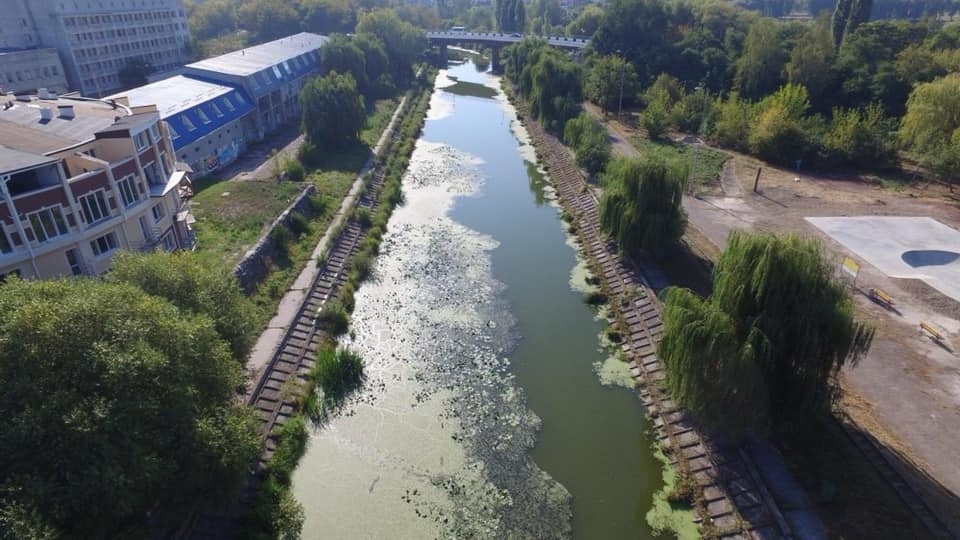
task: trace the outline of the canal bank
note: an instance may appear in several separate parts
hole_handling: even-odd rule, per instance
[[[671,475],[676,485],[671,491],[658,494],[656,507],[669,512],[668,499],[685,501],[695,506],[700,535],[710,538],[739,538],[752,535],[767,538],[825,538],[826,534],[809,500],[766,444],[725,445],[703,432],[663,390],[664,369],[655,352],[662,329],[658,301],[654,293],[669,284],[653,260],[635,261],[620,254],[615,244],[607,240],[600,231],[598,195],[586,182],[583,173],[574,163],[572,153],[555,137],[545,132],[533,117],[522,115],[537,148],[538,155],[549,168],[551,177],[595,273],[600,275],[632,372],[656,429],[661,451],[672,467],[663,475],[669,485]],[[659,522],[658,511],[652,511],[651,522]],[[776,498],[768,491],[768,485],[776,486]],[[781,512],[780,503],[790,510]]]
[[[654,457],[642,406],[630,389],[601,386],[597,371],[608,357],[597,341],[605,326],[583,302],[583,273],[573,274],[578,262],[545,182],[538,172],[531,150],[510,129],[523,133],[511,109],[498,93],[497,80],[467,64],[450,70],[454,79],[438,82],[427,122],[404,180],[405,202],[392,217],[370,280],[357,292],[351,337],[343,341],[362,353],[367,363],[368,384],[345,405],[342,414],[311,434],[307,451],[293,477],[295,495],[307,511],[304,537],[347,535],[369,537],[513,537],[652,538],[644,517],[662,483],[661,468]]]

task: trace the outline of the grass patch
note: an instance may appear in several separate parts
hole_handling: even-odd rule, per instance
[[[727,154],[715,149],[704,147],[694,147],[689,145],[667,141],[654,141],[638,136],[632,136],[629,142],[643,155],[649,155],[658,157],[670,164],[693,169],[693,179],[695,187],[718,184],[724,161],[730,158]]]
[[[282,183],[257,181],[230,182],[202,179],[195,182],[191,208],[197,222],[195,227],[198,239],[197,251],[233,265],[255,244],[268,226],[294,200],[304,185],[286,182]]]
[[[382,133],[386,128],[395,110],[399,104],[399,99],[383,99],[375,102],[373,110],[371,111],[363,128],[360,137],[362,142],[371,148],[375,146]]]

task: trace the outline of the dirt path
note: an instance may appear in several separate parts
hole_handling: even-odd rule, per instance
[[[869,354],[856,366],[843,370],[844,409],[861,426],[868,429],[893,457],[917,489],[931,495],[931,503],[960,538],[960,467],[956,467],[960,440],[960,355],[960,303],[939,293],[920,281],[891,278],[862,260],[854,298],[859,316],[875,325],[877,334]],[[685,196],[683,203],[690,225],[721,250],[730,232],[737,229],[781,233],[791,232],[819,238],[830,256],[839,261],[850,252],[806,221],[805,217],[878,215],[929,216],[955,229],[960,229],[960,198],[940,185],[912,185],[891,189],[867,178],[822,176],[808,172],[779,169],[748,156],[732,153],[716,195]],[[631,129],[612,120],[607,122],[615,155],[637,155],[630,143]],[[877,286],[895,298],[897,311],[888,310],[870,300],[867,292]],[[939,346],[919,331],[919,321],[931,322],[945,333],[946,346]],[[758,193],[753,193],[753,181],[762,166]]]

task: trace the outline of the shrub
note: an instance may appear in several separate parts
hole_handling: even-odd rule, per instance
[[[292,212],[289,221],[289,228],[292,234],[298,238],[305,234],[310,232],[310,223],[304,215],[298,212]]]
[[[284,166],[284,171],[286,175],[286,179],[293,182],[302,182],[305,176],[305,170],[299,159],[288,158]]]
[[[338,299],[328,300],[319,311],[316,318],[318,325],[322,325],[332,336],[339,336],[345,334],[349,327],[349,315],[343,304]]]

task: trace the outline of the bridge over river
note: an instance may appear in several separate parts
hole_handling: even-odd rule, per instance
[[[441,59],[446,59],[446,46],[461,44],[478,44],[491,48],[491,63],[493,72],[501,72],[499,49],[511,44],[519,42],[526,37],[540,37],[531,35],[522,35],[518,33],[501,33],[457,31],[427,31],[426,36],[429,43],[440,48]],[[580,37],[548,36],[544,38],[551,46],[577,51],[582,49],[588,45],[589,39]]]

